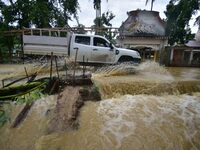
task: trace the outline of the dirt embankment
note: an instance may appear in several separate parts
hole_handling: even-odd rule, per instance
[[[96,101],[101,99],[101,97],[98,91],[95,87],[87,86],[89,87],[73,86],[67,86],[59,93],[57,99],[57,103],[55,113],[55,117],[51,120],[50,125],[48,131],[51,132],[63,131],[77,128],[78,126],[78,122],[77,118],[79,114],[80,108],[84,105],[84,101],[90,100],[92,101]]]

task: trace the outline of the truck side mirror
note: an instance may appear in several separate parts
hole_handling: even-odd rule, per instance
[[[109,46],[112,51],[114,48],[111,42]]]

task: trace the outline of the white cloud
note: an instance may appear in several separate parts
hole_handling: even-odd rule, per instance
[[[147,9],[145,10],[150,10],[150,2],[146,7],[145,4],[146,0],[102,0],[102,12],[105,12],[109,10],[112,11],[115,16],[116,16],[111,22],[114,28],[115,27],[119,27],[123,21],[125,21],[127,18],[127,12],[130,11],[138,9],[138,8],[142,10]],[[93,0],[79,0],[80,8],[80,12],[78,13],[79,17],[79,22],[84,25],[89,27],[89,26],[93,25],[93,21],[96,15],[95,16],[95,11],[93,7]],[[155,11],[159,11],[160,13],[160,17],[162,18],[166,18],[164,12],[166,10],[166,6],[169,2],[169,0],[156,0],[154,3],[153,10]],[[192,23],[193,21],[194,23],[194,18],[190,23],[191,28],[194,33],[197,31],[197,27],[194,27]],[[74,20],[75,21],[71,21],[68,23],[72,26],[76,25],[76,21]]]

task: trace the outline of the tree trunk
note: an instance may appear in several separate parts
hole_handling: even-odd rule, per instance
[[[153,6],[154,0],[152,0],[151,3],[151,12],[153,10]]]

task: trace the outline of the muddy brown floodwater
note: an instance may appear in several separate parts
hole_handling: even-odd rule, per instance
[[[10,125],[22,106],[14,104],[8,105],[4,105],[5,110],[11,115],[10,122],[0,128],[0,146],[2,150],[67,150],[91,150],[95,149],[100,150],[113,150],[117,149],[124,150],[140,149],[153,150],[161,149],[172,150],[170,149],[196,150],[200,149],[200,68],[169,68],[161,67],[157,64],[152,62],[146,62],[138,66],[124,65],[105,67],[99,69],[93,73],[93,80],[98,87],[104,100],[97,102],[87,102],[81,109],[79,120],[80,125],[77,130],[70,130],[59,132],[49,133],[47,129],[50,121],[54,115],[54,111],[56,104],[56,96],[49,96],[36,101],[23,123],[15,129],[11,129]]]

